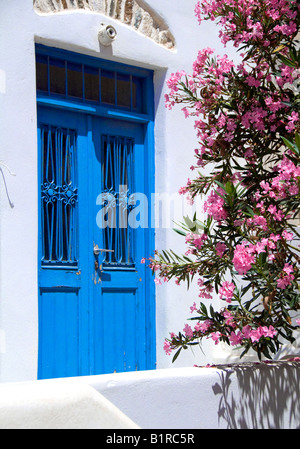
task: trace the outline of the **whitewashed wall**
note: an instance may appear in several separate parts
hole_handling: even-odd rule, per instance
[[[190,443],[199,444],[203,435],[195,429],[300,429],[300,373],[299,362],[278,362],[274,364],[254,364],[226,365],[209,368],[183,368],[109,374],[97,376],[45,380],[15,383],[7,383],[0,385],[0,429],[109,429],[106,436],[123,435],[122,431],[118,432],[111,429],[132,429],[125,434],[140,437],[139,446],[143,444],[144,438],[151,442],[151,433],[153,433],[152,445],[158,442],[166,442],[160,429],[167,429],[167,433],[174,435],[174,444],[185,439],[179,435],[191,435]],[[148,433],[141,433],[139,429],[153,429]]]
[[[149,0],[149,5],[164,20],[175,39],[175,49],[169,50],[125,24],[101,14],[83,10],[48,14],[37,14],[33,8],[32,0],[0,0],[0,159],[5,165],[0,166],[0,382],[10,382],[36,379],[37,374],[38,328],[37,249],[38,212],[37,205],[37,163],[35,67],[35,42],[41,43],[94,56],[155,70],[155,115],[156,192],[174,193],[185,183],[190,174],[196,140],[192,120],[185,120],[179,108],[169,112],[164,106],[165,82],[171,73],[178,70],[190,71],[199,49],[209,46],[221,54],[225,52],[218,39],[218,31],[212,23],[203,23],[200,28],[194,16],[194,0]],[[170,284],[157,287],[157,368],[188,366],[210,363],[224,358],[223,352],[210,344],[204,345],[205,355],[200,350],[194,354],[187,350],[174,366],[162,350],[164,338],[172,331],[182,330],[185,320],[189,315],[189,307],[197,297],[197,290],[187,293],[185,288]],[[179,252],[184,250],[183,240],[170,229],[156,229],[156,248],[170,248]],[[111,48],[100,48],[97,37],[101,22],[114,24],[118,34],[117,39]],[[226,53],[235,58],[234,52],[227,48]]]

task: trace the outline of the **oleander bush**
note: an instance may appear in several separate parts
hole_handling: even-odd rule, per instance
[[[155,283],[168,282],[173,278],[176,283],[197,283],[200,293],[191,307],[192,315],[182,331],[172,334],[165,340],[164,349],[176,359],[181,350],[200,343],[203,338],[212,338],[217,345],[221,340],[229,345],[242,347],[241,357],[251,348],[257,352],[258,357],[272,358],[284,340],[294,342],[294,332],[300,324],[296,314],[300,307],[299,286],[299,234],[297,226],[297,217],[299,213],[300,159],[299,81],[300,53],[297,37],[300,21],[300,5],[296,0],[204,0],[197,3],[195,13],[200,25],[203,20],[214,20],[220,28],[220,38],[223,44],[233,43],[240,55],[240,61],[237,65],[225,55],[219,56],[210,48],[200,49],[189,75],[182,71],[172,74],[167,83],[166,108],[180,107],[186,119],[193,120],[199,144],[195,152],[195,162],[191,169],[191,177],[180,191],[192,203],[198,195],[202,197],[206,220],[200,221],[196,214],[192,217],[183,217],[182,222],[176,231],[185,238],[186,253],[180,256],[170,249],[155,253],[149,260],[149,265],[156,276]]]

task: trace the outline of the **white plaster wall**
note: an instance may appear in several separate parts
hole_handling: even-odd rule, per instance
[[[160,434],[159,429],[173,430],[171,434],[183,432],[193,434],[195,429],[300,429],[300,375],[299,362],[278,362],[273,364],[242,364],[233,366],[227,365],[208,368],[184,368],[109,374],[105,375],[4,384],[0,385],[0,429],[90,429],[94,428],[113,429],[132,429],[125,434],[150,438],[149,433],[141,433],[139,429],[152,429],[154,433]],[[195,434],[195,444],[200,443],[201,436],[199,432]],[[106,435],[112,435],[113,431],[108,431]]]
[[[193,153],[196,143],[192,120],[185,120],[179,108],[169,112],[164,106],[165,81],[171,73],[178,70],[190,71],[199,49],[209,46],[215,48],[218,53],[223,54],[224,50],[218,39],[218,32],[213,23],[205,23],[199,27],[194,16],[194,0],[152,0],[148,3],[164,18],[176,40],[176,50],[171,52],[123,24],[98,14],[83,11],[58,13],[50,15],[39,15],[34,12],[31,0],[0,0],[0,159],[17,176],[12,176],[5,166],[1,166],[0,181],[0,382],[36,379],[37,372],[38,316],[37,265],[37,231],[38,227],[37,190],[36,96],[35,91],[35,66],[34,43],[37,42],[112,60],[155,69],[155,133],[156,191],[174,193],[185,183],[190,174],[189,167],[193,162]],[[215,347],[208,343],[204,345],[205,355],[198,349],[195,354],[187,350],[172,366],[171,359],[165,355],[162,348],[164,338],[172,331],[182,330],[185,320],[189,315],[189,307],[197,297],[196,289],[187,293],[185,288],[171,283],[157,288],[157,367],[184,366],[213,362]],[[156,229],[156,248],[171,248],[179,253],[184,250],[183,240],[170,229]],[[118,37],[111,48],[99,48],[97,36],[101,22],[112,23],[118,32]],[[235,58],[234,51],[227,49],[226,53]]]
[[[55,382],[48,381],[44,382],[39,381],[14,383],[5,383],[0,385],[0,429],[138,429],[137,425],[102,395],[93,388],[85,383],[68,382],[59,380]]]
[[[247,363],[232,365],[219,365],[209,368],[184,368],[128,373],[121,373],[83,378],[81,382],[86,382],[104,396],[140,427],[146,429],[298,429],[300,425],[300,379],[299,362],[278,362],[273,364],[259,363]]]
[[[34,53],[32,23],[32,12],[28,1],[15,1],[7,3],[0,1],[0,68],[5,78],[5,85],[0,94],[0,158],[16,176],[11,176],[5,167],[2,167],[2,175],[0,179],[0,230],[1,234],[0,247],[0,316],[3,344],[0,362],[1,381],[36,378],[37,352],[37,205],[36,116],[34,77]]]

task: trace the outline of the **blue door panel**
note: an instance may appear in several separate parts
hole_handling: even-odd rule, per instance
[[[86,231],[84,231],[84,217],[87,213],[86,203],[87,193],[84,170],[77,168],[85,166],[86,140],[86,117],[80,114],[63,112],[40,107],[38,111],[39,175],[40,182],[39,191],[40,214],[39,251],[39,351],[38,378],[74,376],[89,372],[85,355],[88,350],[87,341],[81,335],[87,321],[85,315],[88,308],[86,254]],[[74,135],[74,142],[70,145],[70,137]]]
[[[147,369],[145,350],[146,331],[145,322],[146,309],[145,305],[146,301],[145,286],[141,279],[146,277],[145,266],[139,263],[146,251],[147,237],[148,230],[130,229],[126,235],[123,231],[116,237],[116,230],[102,229],[95,220],[93,226],[94,242],[104,249],[112,249],[118,253],[118,257],[114,259],[114,253],[102,253],[98,259],[101,270],[94,274],[94,288],[96,331],[95,341],[99,342],[95,352],[95,372],[114,372]],[[93,118],[92,122],[93,130],[92,153],[94,157],[93,164],[93,181],[94,195],[90,196],[95,199],[102,192],[109,189],[110,194],[114,194],[119,201],[118,192],[119,184],[126,180],[128,189],[127,196],[136,192],[145,192],[145,185],[143,173],[144,166],[145,138],[145,131],[143,126],[122,121]],[[130,156],[127,165],[128,175],[132,174],[132,179],[124,175],[126,168],[116,164],[116,160],[111,163],[105,163],[109,157],[119,158],[124,162],[125,154]],[[94,202],[95,217],[101,211],[101,207]],[[109,181],[105,181],[106,169],[114,173],[109,176]],[[122,256],[122,252],[130,253],[130,258]],[[107,154],[107,141],[110,146],[110,154]],[[131,145],[132,154],[128,154]],[[105,238],[107,231],[109,236]],[[125,145],[129,146],[124,150]]]
[[[74,290],[60,289],[59,291],[54,289],[42,289],[40,294],[39,313],[40,327],[41,331],[39,340],[40,348],[40,378],[49,378],[71,376],[78,376],[80,372],[80,349],[79,344],[80,322],[80,306],[78,290]]]
[[[137,347],[136,335],[137,337],[137,324],[139,312],[137,305],[137,301],[136,290],[112,289],[107,290],[103,289],[101,297],[98,303],[96,319],[98,323],[97,330],[96,339],[101,342],[101,350],[97,352],[96,363],[96,367],[101,370],[101,366],[106,366],[109,373],[110,372],[132,371],[138,369],[137,362],[140,359],[136,353]],[[146,369],[143,365],[141,368]],[[110,350],[113,346],[114,350]]]
[[[117,229],[110,231],[102,227],[99,219],[103,205],[96,200],[106,190],[116,199],[116,203],[128,205],[129,196],[137,191],[150,197],[148,163],[150,149],[146,139],[147,126],[121,120],[103,118],[54,108],[38,107],[38,113],[40,230],[39,231],[39,378],[63,377],[129,371],[155,368],[153,354],[154,341],[153,296],[149,286],[150,274],[140,262],[151,247],[152,231],[148,226],[127,230],[119,229],[121,208],[117,207]],[[126,182],[128,188],[126,193],[118,192],[118,182]],[[112,252],[102,252],[96,257],[94,253],[94,245]],[[138,206],[141,214],[148,215],[148,204]],[[137,206],[133,202],[130,208],[121,209],[126,216]]]

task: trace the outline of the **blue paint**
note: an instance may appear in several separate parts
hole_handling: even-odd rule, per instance
[[[43,264],[68,264],[77,265],[77,257],[78,197],[76,176],[77,170],[77,139],[76,130],[55,126],[41,125],[40,131],[41,135],[41,163],[43,168],[41,172],[41,207],[42,260]]]
[[[106,61],[56,49],[51,51],[52,56],[48,56],[49,49],[41,45],[36,45],[37,53],[36,57],[37,71],[37,88],[38,96],[46,96],[50,98],[64,99],[78,103],[108,106],[118,109],[128,110],[132,112],[145,114],[148,108],[144,97],[147,89],[146,85],[151,73],[147,70],[135,68],[117,63],[108,63]]]
[[[145,193],[148,199],[154,190],[154,129],[153,84],[151,72],[63,51],[37,46],[37,52],[48,61],[50,57],[59,57],[69,62],[87,64],[99,72],[103,69],[126,74],[131,81],[135,77],[143,77],[143,84],[146,88],[143,95],[143,113],[134,112],[132,106],[132,94],[128,111],[113,105],[88,105],[83,101],[37,92],[38,113],[39,195],[39,341],[38,379],[63,377],[149,369],[155,369],[155,290],[151,273],[141,262],[141,258],[152,253],[154,248],[154,231],[151,227],[122,230],[118,224],[116,231],[101,229],[96,221],[102,206],[95,203],[99,194],[110,190],[117,200],[118,205],[135,192]],[[126,181],[128,188],[124,198],[116,191],[118,183]],[[116,213],[128,215],[137,205],[126,205]],[[115,251],[94,255],[94,245]],[[147,212],[151,224],[150,199]]]

